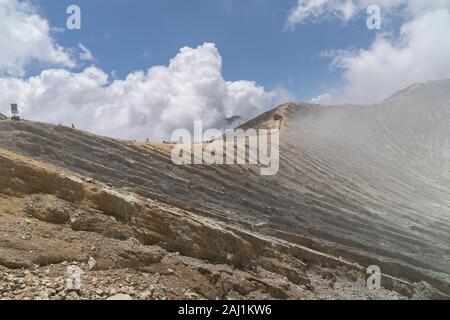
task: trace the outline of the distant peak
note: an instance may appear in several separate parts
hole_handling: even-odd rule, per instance
[[[395,93],[388,98],[383,101],[384,102],[390,101],[397,98],[405,96],[414,96],[426,90],[426,91],[430,92],[430,90],[434,89],[442,91],[439,89],[444,88],[447,93],[450,86],[450,79],[442,79],[444,80],[431,81],[413,84],[407,87],[406,88]]]

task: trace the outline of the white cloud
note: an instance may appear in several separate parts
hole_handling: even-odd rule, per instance
[[[327,0],[307,0],[309,1],[298,0],[297,5],[291,9],[290,13],[287,19],[287,26],[292,29],[296,24],[304,22],[307,18],[323,16],[326,12]]]
[[[144,139],[148,137],[159,140],[169,138],[173,130],[180,128],[192,128],[194,121],[203,120],[205,128],[222,128],[229,117],[238,115],[246,119],[255,116],[273,106],[289,101],[292,97],[287,91],[280,89],[268,91],[254,82],[248,81],[226,82],[222,76],[222,58],[213,43],[206,43],[196,48],[183,47],[167,66],[155,66],[146,71],[137,71],[130,74],[124,79],[118,79],[113,70],[111,78],[102,70],[94,65],[79,72],[69,70],[79,62],[94,61],[94,57],[88,48],[80,43],[78,48],[62,48],[50,35],[61,30],[50,28],[48,22],[37,14],[31,2],[12,0],[0,0],[0,46],[2,50],[0,57],[0,84],[0,112],[7,113],[10,103],[18,102],[22,116],[28,119],[67,125],[75,124],[79,128],[100,134],[127,139]],[[46,65],[53,65],[53,68],[42,71],[39,75],[28,78],[22,78],[29,63],[36,62]]]
[[[292,10],[287,22],[288,26],[293,27],[298,23],[315,22],[334,16],[345,21],[355,18],[359,12],[364,11],[369,5],[376,4],[382,8],[383,15],[394,14],[401,17],[403,23],[398,37],[394,37],[387,30],[378,35],[370,47],[366,49],[356,50],[327,50],[320,55],[325,58],[332,58],[332,66],[343,70],[343,89],[329,88],[333,95],[325,94],[312,100],[319,103],[347,103],[372,103],[381,101],[397,91],[415,83],[450,78],[450,0],[341,0],[322,1],[318,0],[299,0],[296,7]]]
[[[415,83],[450,78],[450,12],[446,9],[440,9],[421,16],[403,25],[399,39],[389,39],[384,36],[377,38],[369,49],[359,51],[355,53],[349,52],[341,53],[334,58],[334,64],[344,70],[345,87],[339,99],[342,102],[365,103],[378,102],[397,91]]]
[[[39,16],[33,6],[28,2],[13,0],[0,0],[0,46],[1,50],[0,65],[0,74],[18,76],[23,75],[28,64],[34,61],[42,63],[60,65],[67,67],[74,67],[75,63],[66,50],[54,42],[50,34],[50,28],[47,21]]]
[[[91,61],[95,60],[95,59],[92,54],[91,51],[82,44],[80,43],[78,47],[79,47],[80,50],[79,55],[79,59],[83,61]]]
[[[39,76],[24,79],[0,78],[0,111],[7,112],[5,106],[12,102],[18,102],[24,117],[36,120],[69,125],[73,123],[78,127],[100,134],[127,139],[164,139],[170,137],[173,130],[180,128],[192,128],[195,120],[203,120],[205,127],[223,128],[226,118],[235,115],[239,115],[247,119],[253,117],[277,104],[289,101],[292,97],[287,91],[280,89],[268,91],[253,82],[247,81],[228,82],[223,79],[221,71],[222,59],[214,44],[206,43],[196,48],[182,48],[176,57],[171,60],[168,66],[154,66],[146,72],[138,71],[129,74],[125,79],[108,82],[108,75],[94,65],[77,74],[63,69],[52,69],[43,71]]]
[[[333,97],[330,93],[327,93],[320,95],[315,98],[311,99],[310,103],[317,104],[328,105],[333,103]]]
[[[361,11],[365,11],[370,5],[376,5],[380,7],[384,15],[391,13],[398,13],[398,9],[402,9],[405,15],[409,16],[414,15],[414,16],[421,15],[434,10],[450,6],[450,0],[297,0],[297,4],[291,9],[286,22],[288,28],[293,29],[298,24],[309,22],[316,22],[332,18],[336,18],[346,22],[356,17]]]

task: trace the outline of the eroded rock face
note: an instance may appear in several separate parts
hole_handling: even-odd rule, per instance
[[[133,215],[135,215],[139,210],[139,206],[136,199],[132,194],[123,192],[118,192],[112,189],[107,188],[103,188],[98,194],[93,197],[93,200],[95,204],[100,210],[109,215],[124,221],[130,221]]]
[[[1,120],[5,120],[8,118],[6,116],[1,113],[0,114],[0,122]]]
[[[127,240],[138,235],[136,231],[130,226],[115,219],[114,217],[105,215],[103,212],[88,208],[86,209],[79,209],[72,212],[70,222],[71,229],[75,231],[95,232],[109,238],[121,240]]]
[[[50,223],[59,224],[65,224],[70,218],[70,211],[73,210],[68,203],[58,198],[53,195],[33,195],[30,201],[26,203],[25,207],[27,212],[33,217],[39,220]]]

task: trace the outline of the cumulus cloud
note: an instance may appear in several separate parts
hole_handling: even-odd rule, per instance
[[[287,91],[280,89],[269,91],[251,81],[225,81],[222,76],[222,58],[213,43],[206,43],[196,48],[185,47],[171,60],[168,66],[155,66],[146,71],[137,71],[130,74],[124,79],[111,81],[105,72],[94,66],[77,73],[61,69],[44,70],[40,75],[26,79],[0,78],[0,106],[5,106],[14,100],[19,103],[23,114],[26,118],[55,123],[69,124],[74,123],[77,127],[100,134],[127,139],[144,139],[148,137],[157,140],[168,138],[174,129],[183,128],[192,129],[194,121],[203,120],[204,127],[223,129],[227,118],[237,114],[246,119],[255,116],[273,106],[287,101],[292,98]]]
[[[0,46],[1,50],[0,67],[0,74],[14,76],[22,76],[25,71],[25,67],[30,63],[35,61],[48,64],[61,65],[67,67],[74,67],[75,63],[68,52],[68,51],[54,42],[50,34],[50,28],[48,22],[37,14],[35,8],[28,2],[13,0],[0,0]]]
[[[356,52],[345,52],[335,56],[333,64],[344,70],[345,87],[339,98],[340,102],[347,101],[358,103],[366,103],[379,102],[395,92],[415,83],[450,78],[450,12],[446,9],[440,9],[418,17],[402,26],[400,38],[392,40],[382,36],[376,39],[369,49]]]
[[[244,119],[248,119],[274,106],[291,100],[292,96],[283,89],[266,90],[252,81],[226,81],[222,76],[222,59],[214,43],[206,43],[195,48],[184,47],[166,66],[154,66],[147,70],[130,73],[125,79],[118,79],[114,72],[111,76],[94,65],[77,72],[72,71],[72,67],[95,60],[90,50],[82,44],[75,48],[64,48],[56,43],[51,35],[52,31],[47,20],[38,15],[31,2],[14,0],[0,0],[0,46],[2,50],[0,57],[0,112],[7,113],[10,103],[18,103],[22,116],[32,120],[68,125],[73,123],[76,127],[107,136],[130,139],[140,139],[151,138],[157,140],[170,138],[172,131],[179,128],[192,129],[194,121],[203,120],[205,128],[224,128],[227,118],[238,115]],[[38,62],[44,66],[53,65],[51,69],[44,69],[39,75],[27,78],[23,77],[30,62]]]
[[[396,14],[402,17],[403,23],[398,36],[392,36],[393,33],[385,32],[378,34],[369,48],[357,50],[327,50],[321,57],[331,58],[333,67],[343,70],[343,89],[328,89],[333,92],[333,97],[328,93],[313,99],[314,102],[327,104],[332,103],[373,103],[381,101],[397,91],[415,83],[450,78],[450,0],[396,0],[392,1],[356,0],[334,0],[330,1],[312,0],[300,0],[288,19],[288,25],[293,26],[298,23],[321,20],[331,16],[336,16],[345,21],[356,17],[359,11],[366,9],[369,5],[378,4],[385,15]]]

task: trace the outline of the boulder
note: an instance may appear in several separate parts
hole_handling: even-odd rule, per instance
[[[123,221],[130,221],[132,216],[139,211],[139,207],[136,199],[133,194],[128,193],[106,188],[105,188],[93,198],[96,205],[97,205],[97,209],[103,212],[107,215],[112,216]]]
[[[65,224],[70,218],[70,208],[66,202],[52,195],[34,195],[30,201],[26,205],[26,210],[30,215],[39,220],[50,223],[55,224]]]

